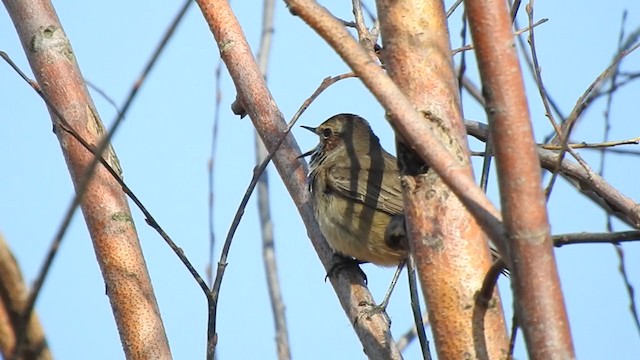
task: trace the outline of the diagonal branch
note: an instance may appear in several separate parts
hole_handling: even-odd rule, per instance
[[[170,359],[171,355],[158,307],[127,202],[120,186],[104,168],[98,166],[80,203],[103,275],[125,353],[128,359],[138,359],[151,357],[159,359]],[[5,4],[19,35],[31,67],[42,90],[52,104],[86,140],[93,144],[99,144],[105,131],[86,88],[68,40],[50,2],[46,1],[14,1],[4,0]],[[85,177],[89,175],[87,168],[95,157],[66,132],[55,126],[60,143],[76,190]],[[112,149],[107,149],[105,156],[112,165],[117,168],[117,159]],[[52,112],[52,122],[57,126],[59,120]]]
[[[559,168],[559,174],[563,177],[581,193],[589,198],[609,213],[619,218],[620,220],[637,229],[640,228],[640,205],[630,198],[622,193],[595,172],[589,167],[585,167],[567,159],[563,159]],[[548,150],[538,147],[537,152],[541,166],[545,169],[552,171],[556,169],[558,162],[558,151]],[[488,126],[477,121],[465,120],[465,123],[468,133],[481,141],[486,141],[489,134]]]

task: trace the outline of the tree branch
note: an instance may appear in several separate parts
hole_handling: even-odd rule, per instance
[[[125,353],[128,359],[171,359],[170,350],[153,290],[126,199],[120,186],[104,168],[98,167],[80,203],[103,275]],[[74,57],[73,51],[51,4],[47,1],[16,1],[4,0],[5,4],[19,35],[30,65],[43,92],[53,105],[86,140],[93,144],[100,143],[104,129],[89,95]],[[84,177],[88,176],[87,167],[93,161],[94,156],[58,126],[60,120],[52,113],[52,119],[75,186],[77,190]],[[113,166],[119,169],[116,156],[112,149],[108,149],[105,156]]]

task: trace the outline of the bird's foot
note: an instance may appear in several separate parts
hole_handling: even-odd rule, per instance
[[[355,324],[361,319],[371,320],[372,316],[379,315],[383,316],[386,323],[390,326],[392,321],[386,312],[386,308],[387,304],[382,304],[378,305],[364,301],[359,303],[359,307],[363,307],[359,312],[355,320]]]
[[[329,278],[334,276],[338,273],[350,267],[355,269],[363,277],[365,285],[367,283],[367,277],[363,270],[358,266],[361,264],[366,263],[366,262],[355,259],[351,257],[347,257],[336,253],[334,253],[331,266],[327,272],[325,277],[325,281]]]

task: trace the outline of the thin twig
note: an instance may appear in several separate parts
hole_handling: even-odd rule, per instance
[[[89,81],[85,80],[85,82],[89,88],[95,91],[101,96],[113,107],[116,112],[117,115],[120,116],[121,112],[119,108],[114,99],[109,96],[104,90]]]
[[[366,41],[370,41],[369,40],[370,35],[363,16],[362,7],[360,0],[352,0],[352,9],[354,16],[355,23],[355,27],[357,31],[360,42],[366,45]]]
[[[446,15],[447,18],[451,16],[459,6],[462,2],[464,0],[456,0],[452,6],[447,10]]]
[[[185,15],[190,6],[194,2],[191,0],[185,0],[183,4],[166,30],[156,48],[139,76],[130,90],[128,95],[121,109],[121,113],[115,121],[117,123],[120,117],[124,117],[137,95],[142,85],[153,68],[169,42],[178,26],[184,18]]]
[[[637,41],[640,36],[640,26],[636,31],[631,34],[621,47],[622,50],[618,51],[612,62],[587,88],[578,100],[571,113],[562,124],[559,134],[563,137],[553,141],[557,143],[560,139],[563,149],[558,157],[556,169],[558,169],[564,158],[565,150],[571,154],[588,172],[593,172],[582,158],[566,146],[572,130],[578,119],[587,107],[592,103],[594,95],[600,88],[606,79],[613,75],[618,67],[623,58],[632,52],[637,49],[640,45]],[[557,170],[555,170],[547,188],[550,189],[557,175]]]
[[[625,261],[624,251],[620,243],[615,243],[614,246],[618,260],[618,269],[629,298],[629,308],[635,323],[638,333],[640,333],[640,322],[635,300],[635,292],[628,275],[627,269]],[[611,113],[614,91],[609,91],[606,99],[606,103],[604,115],[604,128],[603,141],[608,143],[611,129],[611,121],[610,117]],[[627,16],[627,11],[623,11],[618,41],[618,51],[622,51],[624,44],[624,32]],[[610,88],[613,89],[616,83],[620,70],[619,62],[611,75]],[[606,147],[601,150],[600,168],[599,175],[604,177],[604,173],[606,154]],[[607,214],[606,221],[606,226],[608,231],[613,231],[613,224],[611,215]]]
[[[376,54],[374,46],[376,42],[377,36],[377,26],[376,29],[376,33],[372,34],[367,27],[364,19],[362,9],[362,5],[360,0],[352,0],[352,10],[354,15],[355,25],[358,34],[358,38],[363,47],[364,47],[373,59],[378,59],[378,55]],[[376,26],[378,24],[376,21]]]
[[[514,35],[516,36],[528,31],[533,28],[538,26],[548,21],[548,19],[547,18],[543,18],[532,25],[532,26],[517,30]],[[465,45],[459,48],[453,49],[452,51],[452,55],[455,55],[461,52],[468,51],[474,49],[474,45],[471,43],[472,44]]]
[[[481,91],[477,85],[467,76],[465,75],[462,79],[462,85],[469,95],[471,95],[474,100],[480,105],[484,108],[486,104]]]
[[[285,313],[285,308],[281,290],[275,254],[274,237],[270,206],[268,172],[264,171],[259,178],[258,185],[258,209],[261,229],[263,260],[271,306],[274,319],[277,355],[279,360],[287,360],[291,358],[291,353]],[[267,79],[269,56],[274,30],[274,18],[275,0],[264,0],[263,6],[262,35],[256,60],[263,75]],[[255,157],[258,166],[269,153],[256,130],[254,135],[255,143]]]
[[[220,112],[222,99],[221,78],[221,73],[223,62],[221,58],[219,58],[215,73],[215,91],[216,97],[214,109],[214,114],[212,127],[211,142],[210,157],[208,163],[208,191],[209,195],[208,199],[209,233],[209,259],[206,271],[207,279],[210,287],[213,286],[213,266],[215,247],[214,208],[215,195],[214,190],[214,183],[215,179],[214,174],[218,132],[218,128],[220,121]]]
[[[579,98],[571,113],[566,119],[562,125],[563,129],[563,133],[567,133],[567,129],[572,129],[574,125],[584,111],[592,104],[594,99],[607,79],[614,74],[619,65],[624,58],[639,48],[640,44],[638,41],[640,38],[640,26],[632,32],[629,35],[622,45],[621,50],[616,53],[609,66],[601,73],[593,81]]]
[[[535,79],[533,62],[530,55],[526,50],[528,47],[525,45],[523,37],[517,36],[522,34],[516,33],[515,39],[518,42],[519,48],[522,54],[522,58],[528,69],[530,73]],[[557,104],[551,96],[547,93],[549,102],[557,116],[564,121],[565,117],[562,113]],[[515,28],[518,28],[519,26],[517,18],[517,9],[519,9],[521,1],[517,1],[519,4],[512,4],[512,22]],[[545,142],[549,141],[545,138]]]
[[[600,243],[607,244],[618,244],[624,242],[640,241],[640,231],[635,230],[633,231],[614,232],[594,233],[581,232],[579,233],[571,233],[555,235],[552,237],[555,247],[561,247],[566,245],[583,244],[596,244]]]
[[[567,144],[568,147],[572,149],[601,149],[624,145],[636,145],[640,144],[640,137],[624,140],[610,141],[606,141],[599,143],[588,143],[584,142],[580,143]],[[550,150],[560,150],[563,148],[559,145],[545,144],[539,144],[539,146],[545,149]]]
[[[521,4],[521,0],[515,0],[511,6],[511,21],[513,24],[515,20]]]
[[[417,336],[417,329],[414,323],[407,331],[396,340],[396,344],[401,352],[404,352],[410,344],[414,341]],[[426,326],[429,325],[428,318],[428,314],[426,311],[422,316],[423,320],[423,324]]]
[[[635,293],[634,288],[631,284],[627,270],[624,254],[621,244],[615,244],[615,248],[617,255],[619,259],[619,264],[618,269],[620,273],[624,283],[629,299],[629,309],[632,315],[638,333],[640,333],[640,322],[639,318],[636,304],[635,299]]]
[[[566,146],[565,135],[556,121],[550,106],[549,98],[542,79],[541,70],[538,60],[535,42],[535,32],[532,26],[533,20],[534,2],[532,0],[525,6],[528,17],[528,21],[531,28],[529,32],[528,40],[530,47],[532,64],[534,77],[545,111],[545,115],[549,120],[558,137],[563,145],[561,151],[560,158],[564,156],[564,152],[572,150]],[[549,200],[553,186],[558,176],[558,170],[554,171],[550,180],[545,190],[545,196],[547,201]]]
[[[517,315],[516,311],[513,311],[513,313],[511,325],[510,337],[508,355],[507,359],[513,359],[513,357],[519,326]],[[515,310],[515,302],[514,300],[513,305],[514,310]]]
[[[407,264],[407,273],[408,277],[412,312],[414,319],[414,325],[416,330],[416,334],[419,340],[424,360],[431,360],[432,358],[429,346],[429,342],[427,338],[424,324],[424,320],[422,317],[422,312],[420,308],[420,303],[418,289],[418,285],[415,265],[412,257],[409,257]]]
[[[640,228],[640,205],[632,199],[622,193],[592,170],[584,167],[564,158],[561,168],[561,175],[577,190],[592,200],[605,211],[612,214],[633,228]],[[486,141],[489,132],[487,125],[476,121],[469,120],[465,120],[465,124],[468,134],[476,138],[481,141]],[[538,156],[542,167],[550,171],[556,168],[558,152],[549,150],[538,147]]]

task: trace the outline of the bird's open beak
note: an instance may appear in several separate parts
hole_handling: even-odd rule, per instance
[[[304,158],[313,154],[316,150],[316,148],[315,148],[311,150],[307,152],[306,152],[296,158]],[[317,128],[306,126],[302,125],[301,127],[312,132],[317,134]]]
[[[297,157],[297,159],[304,158],[313,154],[316,150],[315,148],[309,151],[304,153]]]
[[[302,125],[304,126],[301,126],[301,127],[314,133],[317,133],[317,128],[306,126]]]

